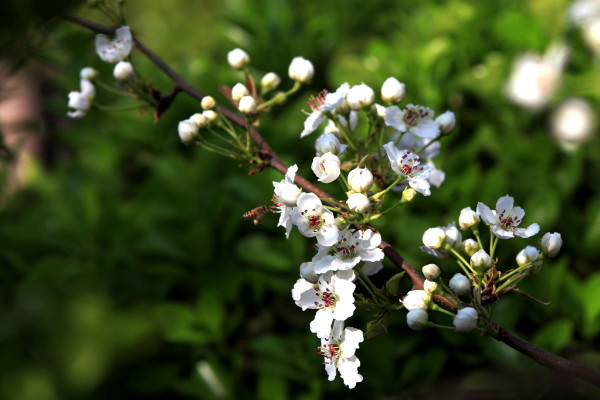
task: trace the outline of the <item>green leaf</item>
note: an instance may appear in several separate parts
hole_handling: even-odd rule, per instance
[[[405,274],[405,270],[401,272],[396,274],[387,281],[385,285],[386,290],[388,294],[395,296],[397,296],[399,292],[399,285],[400,281]]]

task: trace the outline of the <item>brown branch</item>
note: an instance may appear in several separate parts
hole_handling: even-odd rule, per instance
[[[493,337],[525,355],[541,365],[583,380],[600,387],[600,373],[586,366],[563,358],[548,352],[530,343],[502,327],[492,320],[491,326],[495,334]],[[206,94],[192,86],[159,57],[148,48],[139,39],[134,38],[136,47],[161,69],[168,76],[172,79],[175,84],[174,92],[183,91],[200,101]],[[424,278],[386,241],[382,241],[381,247],[388,259],[400,269],[406,272],[413,284],[413,289],[423,289]],[[251,126],[250,131],[251,136],[263,153],[267,155],[267,161],[269,166],[284,174],[287,172],[288,167],[280,159],[256,129]],[[69,15],[64,18],[95,32],[107,34],[113,33],[115,29],[74,16]],[[313,193],[322,198],[335,200],[332,196],[320,189],[297,173],[294,181],[302,188]],[[238,125],[245,128],[245,119],[217,103],[218,110],[228,119]],[[448,300],[436,294],[433,300],[451,309],[455,308]]]

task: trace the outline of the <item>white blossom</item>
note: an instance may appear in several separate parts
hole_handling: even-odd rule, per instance
[[[367,196],[361,193],[353,193],[348,197],[347,204],[350,210],[361,213],[368,211],[371,205],[370,201]]]
[[[516,257],[516,261],[519,266],[522,267],[535,261],[536,261],[540,254],[540,251],[536,248],[532,246],[527,246],[519,252]]]
[[[255,112],[256,111],[256,107],[257,105],[255,99],[251,96],[245,96],[240,99],[238,106],[239,111],[245,114],[251,114]]]
[[[407,150],[399,150],[392,141],[383,146],[391,163],[392,170],[400,176],[406,177],[410,186],[418,192],[426,196],[430,196],[430,185],[427,179],[433,167],[426,165],[421,165],[419,156]]]
[[[337,179],[341,172],[341,163],[339,157],[332,153],[326,153],[321,156],[314,157],[311,166],[311,168],[317,177],[320,182],[326,183],[330,183]]]
[[[263,94],[271,91],[278,87],[281,81],[281,79],[276,73],[272,72],[269,72],[263,76],[261,80],[261,87]]]
[[[315,145],[317,156],[321,156],[327,153],[332,153],[339,156],[340,154],[344,152],[348,145],[341,144],[340,141],[336,135],[332,133],[324,133],[316,140]]]
[[[526,212],[520,207],[513,207],[515,201],[512,197],[507,195],[497,200],[495,213],[487,206],[479,201],[477,208],[477,212],[483,221],[491,227],[493,233],[498,237],[502,239],[507,239],[516,236],[527,238],[539,233],[539,225],[535,223],[526,228],[517,228]]]
[[[446,237],[445,242],[449,245],[454,248],[459,248],[462,242],[462,237],[460,232],[456,227],[454,223],[450,223],[447,227],[442,227],[442,228],[446,234]]]
[[[470,280],[463,274],[457,273],[449,280],[449,287],[459,296],[468,294],[470,290],[471,286]]]
[[[455,114],[451,111],[447,111],[439,116],[434,120],[439,126],[442,134],[447,134],[451,133],[454,129],[456,124],[456,119]]]
[[[195,122],[190,119],[179,121],[178,128],[178,133],[181,140],[184,144],[189,144],[193,141],[197,134],[199,130],[199,126]]]
[[[231,97],[233,101],[239,102],[244,96],[248,96],[249,94],[248,90],[245,85],[241,83],[238,83],[232,87],[231,93]]]
[[[314,74],[314,68],[312,63],[308,60],[301,57],[295,57],[290,64],[288,72],[290,78],[301,83],[308,83],[312,78]]]
[[[334,222],[334,216],[332,212],[323,207],[319,198],[313,193],[301,193],[297,200],[297,206],[291,210],[291,215],[292,221],[303,235],[307,237],[316,237],[319,244],[325,246],[330,246],[338,241],[339,230]]]
[[[479,246],[478,242],[471,238],[469,238],[462,242],[460,247],[461,251],[470,257],[478,251],[480,250],[480,246]]]
[[[353,86],[348,92],[346,98],[348,106],[353,110],[360,110],[371,106],[374,102],[375,96],[373,89],[363,83],[362,84]]]
[[[466,307],[458,310],[457,314],[454,318],[453,323],[456,328],[457,332],[468,332],[473,330],[477,325],[478,317],[478,313],[474,308],[470,307]]]
[[[227,53],[227,59],[230,66],[237,70],[239,70],[243,68],[249,63],[250,59],[249,55],[242,49],[237,48]]]
[[[485,250],[478,250],[470,259],[470,265],[476,270],[482,271],[486,271],[487,269],[491,268],[492,264],[492,260]]]
[[[544,234],[541,240],[542,249],[544,254],[550,257],[555,257],[561,249],[562,245],[562,238],[560,233],[555,232],[553,233],[548,232]]]
[[[72,91],[68,93],[68,108],[73,109],[73,111],[68,111],[67,116],[74,118],[82,118],[86,113],[88,111],[95,96],[95,87],[89,80],[85,79],[80,79],[80,92]]]
[[[415,309],[408,312],[406,317],[408,326],[412,329],[416,331],[420,331],[424,330],[427,326],[428,320],[428,313],[421,309]]]
[[[424,290],[412,290],[407,293],[407,295],[402,299],[402,303],[407,310],[412,311],[410,310],[420,309],[426,311],[428,308],[431,301],[431,296]]]
[[[588,102],[579,98],[569,98],[561,103],[551,116],[551,127],[552,135],[558,144],[566,150],[572,150],[590,138],[596,126],[594,111]]]
[[[325,112],[332,112],[345,101],[346,95],[349,89],[349,83],[344,83],[334,92],[323,91],[309,101],[309,105],[312,111],[308,116],[304,123],[304,128],[300,136],[302,138],[315,131],[321,123],[326,120]]]
[[[424,276],[427,280],[434,281],[440,277],[441,273],[441,271],[439,267],[435,264],[430,263],[422,267],[422,272]]]
[[[81,69],[80,74],[80,79],[85,80],[91,81],[95,79],[99,74],[99,72],[95,69],[91,67],[85,67]]]
[[[422,240],[425,246],[432,249],[441,249],[445,243],[446,237],[446,233],[444,229],[440,227],[433,228],[429,228],[424,232]]]
[[[216,102],[214,98],[211,96],[204,96],[201,101],[201,106],[203,110],[211,110],[216,106]]]
[[[404,99],[405,93],[405,84],[400,82],[394,77],[388,77],[384,82],[381,89],[381,96],[383,101],[390,103],[400,103]]]
[[[365,192],[369,190],[372,186],[374,182],[373,174],[366,168],[355,168],[349,172],[348,177],[348,183],[352,189],[358,192]]]
[[[384,257],[383,251],[378,247],[381,243],[381,235],[369,229],[363,231],[347,228],[339,233],[339,239],[329,246],[320,244],[318,246],[319,250],[313,259],[315,263],[315,272],[319,274],[329,271],[344,270],[349,270],[362,261],[366,261],[373,262],[382,260]]]
[[[466,207],[461,210],[459,218],[459,223],[460,229],[464,230],[472,227],[476,225],[480,222],[480,218],[477,212],[472,210],[471,207]]]
[[[410,104],[402,110],[397,106],[391,106],[386,109],[386,114],[384,118],[385,125],[392,127],[400,132],[409,132],[421,138],[428,139],[433,139],[440,135],[440,126],[433,119],[434,111],[427,107]]]
[[[301,193],[301,189],[294,184],[295,175],[298,169],[297,164],[289,167],[283,180],[279,182],[273,182],[274,190],[273,202],[274,204],[272,208],[274,213],[281,213],[280,218],[277,226],[283,226],[286,230],[286,238],[288,238],[292,227],[291,210],[296,204],[297,200]]]
[[[437,291],[438,287],[438,283],[434,281],[431,281],[426,279],[424,282],[424,288],[423,290],[430,296],[431,296]]]
[[[133,46],[133,38],[129,26],[122,26],[115,30],[115,38],[112,40],[107,36],[103,34],[97,34],[95,38],[95,48],[97,53],[102,60],[109,63],[116,63],[129,56]]]
[[[298,302],[299,306],[304,310],[309,309],[316,309],[317,311],[313,320],[310,324],[310,330],[320,338],[325,338],[330,334],[333,321],[343,321],[352,316],[356,308],[354,304],[354,291],[356,287],[352,281],[355,277],[354,272],[351,270],[338,272],[330,271],[323,274],[318,278],[316,286],[302,293]]]
[[[134,73],[133,65],[127,61],[119,61],[115,66],[113,72],[114,78],[120,81],[125,81],[130,79],[133,77]]]
[[[355,354],[356,350],[364,339],[362,331],[352,327],[344,328],[343,322],[335,321],[329,337],[322,339],[319,354],[323,355],[326,373],[328,374],[328,381],[335,380],[336,372],[339,371],[345,385],[352,389],[357,383],[362,381],[363,377],[358,373],[358,369],[360,362]]]

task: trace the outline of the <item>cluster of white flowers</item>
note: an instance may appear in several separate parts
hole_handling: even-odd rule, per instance
[[[199,130],[215,124],[219,117],[219,114],[213,109],[216,104],[215,100],[210,96],[206,96],[201,100],[202,113],[196,113],[189,117],[188,119],[180,121],[178,125],[178,133],[182,142],[186,144],[191,144],[198,138]]]
[[[129,26],[123,26],[115,30],[115,35],[114,40],[103,34],[97,34],[95,38],[95,48],[97,53],[102,60],[108,63],[116,63],[113,73],[115,78],[120,81],[126,81],[132,78],[134,74],[133,65],[128,61],[123,60],[129,56],[133,46],[133,38]],[[80,91],[73,91],[68,94],[69,99],[68,108],[73,109],[67,112],[67,116],[74,118],[82,118],[90,108],[96,93],[95,87],[92,82],[98,76],[98,72],[92,67],[86,67],[81,70],[80,75]]]

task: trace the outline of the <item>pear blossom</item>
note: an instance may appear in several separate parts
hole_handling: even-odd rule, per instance
[[[301,307],[300,302],[301,297],[303,293],[313,290],[317,290],[319,286],[316,282],[314,283],[303,278],[299,278],[294,285],[292,289],[292,298],[297,306]]]
[[[449,281],[449,287],[459,296],[468,294],[471,288],[471,283],[469,279],[465,275],[460,273],[456,273]]]
[[[349,83],[344,83],[334,92],[328,92],[325,90],[320,93],[310,101],[308,103],[312,111],[308,116],[304,123],[304,128],[300,136],[301,138],[306,136],[315,131],[321,123],[326,120],[325,112],[332,112],[344,102],[347,93],[349,89]]]
[[[532,246],[527,246],[517,254],[516,259],[517,264],[521,267],[536,261],[540,254],[540,251],[536,248]]]
[[[352,389],[357,383],[362,381],[363,377],[358,373],[358,369],[360,362],[355,354],[356,350],[364,339],[362,331],[358,329],[351,327],[344,328],[344,324],[340,321],[335,321],[329,337],[321,339],[321,345],[318,349],[318,353],[324,356],[325,369],[328,376],[329,381],[334,380],[338,370],[343,380],[345,385]]]
[[[102,60],[109,63],[116,63],[126,58],[131,52],[133,45],[133,38],[129,26],[122,26],[115,30],[115,38],[112,40],[107,36],[103,34],[97,34],[95,38],[95,48],[97,53]]]
[[[297,206],[291,210],[291,217],[292,221],[303,235],[307,237],[315,237],[320,245],[326,246],[330,246],[338,241],[339,231],[334,222],[334,217],[333,213],[325,208],[318,197],[313,193],[301,193],[297,200]]]
[[[459,248],[462,242],[462,237],[460,232],[456,227],[454,223],[450,223],[447,227],[442,227],[442,228],[446,234],[446,237],[445,242],[449,245],[454,248]]]
[[[407,294],[401,301],[405,308],[410,311],[417,309],[420,309],[426,311],[428,308],[431,301],[431,295],[424,290],[410,290]]]
[[[352,281],[355,277],[354,272],[351,270],[338,272],[330,271],[325,273],[319,277],[316,285],[310,289],[301,293],[298,304],[303,310],[310,309],[316,309],[317,311],[313,320],[310,324],[310,330],[320,338],[325,338],[330,334],[333,321],[343,321],[352,316],[356,307],[354,304],[354,291],[356,287]]]
[[[450,133],[454,130],[456,123],[456,119],[455,114],[451,111],[447,111],[439,116],[434,120],[440,127],[441,133],[446,135]]]
[[[477,325],[478,317],[478,313],[474,308],[470,307],[466,307],[458,310],[457,314],[454,318],[453,323],[455,327],[457,332],[468,332],[473,330]]]
[[[286,230],[286,238],[288,238],[292,227],[291,210],[295,205],[301,193],[301,189],[294,184],[295,175],[298,169],[297,164],[289,167],[283,180],[279,182],[273,182],[274,191],[272,211],[276,213],[281,213],[280,218],[277,226],[283,226]]]
[[[204,128],[208,123],[208,122],[206,118],[203,114],[200,113],[196,113],[191,116],[190,116],[189,120],[193,121],[200,129]]]
[[[427,107],[410,104],[403,110],[396,106],[391,106],[386,109],[386,114],[384,118],[385,125],[392,127],[400,132],[409,132],[421,138],[428,139],[434,139],[440,134],[440,125],[433,120],[434,111]]]
[[[467,239],[461,243],[460,247],[461,251],[470,257],[478,251],[480,250],[480,246],[479,246],[478,242],[471,238]]]
[[[412,329],[416,331],[420,331],[424,330],[427,326],[428,320],[428,316],[427,312],[421,309],[415,309],[408,312],[406,317],[408,326]]]
[[[317,281],[319,277],[314,270],[314,262],[310,261],[311,262],[305,262],[301,263],[300,268],[300,276],[306,280],[312,283],[317,283]]]
[[[476,225],[480,222],[480,218],[477,212],[472,210],[471,207],[466,207],[461,210],[459,218],[459,223],[460,229],[464,230],[472,227]]]
[[[363,83],[362,84],[353,86],[348,92],[346,98],[347,103],[351,110],[360,110],[371,106],[374,102],[375,96],[373,89]]]
[[[178,133],[181,140],[184,144],[190,144],[194,139],[198,133],[199,127],[195,122],[190,119],[179,121],[178,128]]]
[[[256,110],[257,105],[255,99],[251,96],[244,96],[239,100],[238,109],[241,112],[245,114],[251,114],[255,112]]]
[[[353,193],[348,197],[347,204],[350,210],[361,213],[368,211],[371,206],[370,201],[367,196],[361,193]]]
[[[262,91],[263,94],[267,93],[273,90],[278,87],[281,81],[281,79],[276,73],[272,72],[269,72],[263,76],[260,83],[261,83],[261,87]]]
[[[547,104],[558,86],[563,68],[566,62],[569,51],[568,47],[564,44],[556,44],[549,48],[547,52],[543,57],[536,54],[527,53],[519,57],[515,63],[506,88],[506,94],[511,100],[519,105],[532,109],[538,109]]]
[[[209,95],[205,96],[204,96],[201,101],[201,106],[203,110],[211,110],[216,106],[216,102],[215,99],[211,96],[207,96]]]
[[[355,168],[349,172],[348,177],[348,183],[352,189],[358,192],[365,192],[369,190],[372,186],[374,182],[373,174],[366,168]]]
[[[237,70],[239,70],[243,68],[249,63],[250,59],[249,55],[242,49],[237,48],[227,53],[227,59],[230,66]]]
[[[75,110],[73,111],[68,111],[67,116],[74,118],[81,118],[84,116],[91,106],[91,104],[95,96],[95,87],[90,81],[85,79],[80,79],[80,92],[74,91],[69,92],[68,97],[69,99],[68,104],[68,108]]]
[[[427,280],[434,281],[440,277],[441,273],[441,271],[439,267],[435,264],[428,264],[422,267],[422,272],[424,276]]]
[[[473,269],[480,271],[485,271],[492,267],[492,260],[485,250],[478,250],[470,259],[470,264]]]
[[[326,183],[330,183],[337,179],[341,172],[341,163],[339,157],[332,153],[328,152],[320,156],[314,157],[312,163],[311,168],[317,177],[320,182]]]
[[[238,83],[232,87],[231,93],[231,97],[233,101],[239,102],[244,96],[248,96],[249,94],[248,90],[245,85],[241,83]]]
[[[381,89],[381,97],[384,102],[392,103],[397,103],[401,102],[404,98],[405,94],[405,84],[400,82],[394,77],[388,77],[384,82]]]
[[[541,240],[542,249],[545,255],[551,257],[555,257],[561,249],[562,245],[562,239],[561,234],[556,232],[554,233],[546,232],[548,233],[544,234]]]
[[[391,163],[392,170],[400,176],[404,176],[408,180],[408,184],[416,191],[426,196],[430,196],[430,185],[427,179],[433,168],[427,165],[420,165],[420,158],[415,154],[407,150],[399,150],[392,141],[383,146]]]
[[[133,77],[134,73],[133,65],[127,61],[119,61],[115,66],[113,72],[114,78],[120,81],[125,81],[130,79]]]
[[[561,103],[551,116],[551,127],[552,135],[556,142],[565,150],[573,150],[579,145],[589,140],[596,126],[594,111],[588,102],[579,98],[569,98]]]
[[[332,153],[336,155],[339,155],[343,153],[348,146],[340,143],[340,141],[336,135],[332,133],[324,133],[316,140],[315,145],[316,152],[318,156],[322,156],[326,153]]]
[[[318,252],[313,259],[315,263],[315,272],[321,274],[328,271],[349,270],[362,261],[374,262],[384,259],[384,252],[378,247],[381,243],[381,235],[369,229],[363,231],[347,228],[339,233],[339,239],[329,247],[321,244],[318,245]]]
[[[431,296],[437,291],[438,287],[438,283],[434,281],[431,281],[426,279],[424,282],[424,288],[423,290],[430,296]]]
[[[425,246],[432,249],[441,249],[445,243],[446,237],[446,232],[443,228],[439,227],[430,228],[425,231],[422,239]]]
[[[312,63],[308,60],[304,58],[299,56],[294,58],[290,64],[288,71],[289,77],[294,80],[301,83],[308,83],[312,78],[314,74],[314,68]]]
[[[517,228],[526,212],[520,207],[513,207],[515,201],[512,197],[507,195],[499,199],[496,204],[496,208],[495,213],[483,203],[479,202],[477,206],[477,212],[483,221],[491,227],[493,233],[498,237],[502,239],[507,239],[516,236],[527,238],[539,233],[539,226],[536,222],[525,228]]]

